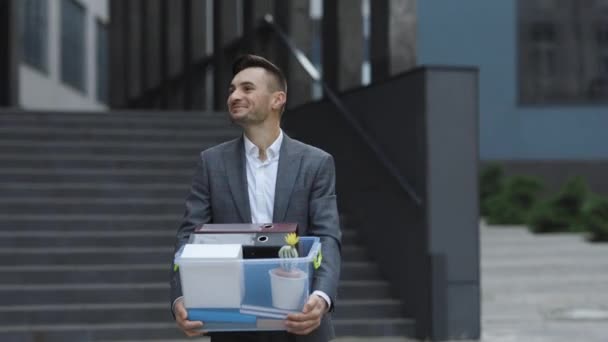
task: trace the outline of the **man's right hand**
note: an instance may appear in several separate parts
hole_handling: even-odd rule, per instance
[[[178,299],[174,306],[174,311],[177,325],[187,336],[192,337],[203,335],[205,332],[200,330],[203,326],[203,322],[199,321],[189,321],[187,318],[187,312],[184,304],[182,299]]]

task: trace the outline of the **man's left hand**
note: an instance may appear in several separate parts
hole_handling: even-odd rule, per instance
[[[294,314],[289,314],[287,317],[286,326],[288,332],[299,335],[306,335],[313,331],[320,326],[321,320],[328,308],[327,302],[319,296],[312,294],[309,298],[302,311],[302,313]]]

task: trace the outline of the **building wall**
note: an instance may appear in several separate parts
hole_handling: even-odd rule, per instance
[[[479,67],[479,96],[480,116],[479,120],[480,156],[482,160],[589,160],[608,159],[608,135],[605,130],[608,125],[608,105],[552,105],[518,106],[516,0],[488,1],[478,0],[456,2],[418,1],[417,6],[417,65],[450,65]]]
[[[61,0],[48,0],[49,15],[48,20],[49,29],[48,34],[48,72],[42,72],[24,63],[19,66],[19,105],[25,109],[86,110],[104,110],[108,107],[97,100],[96,49],[96,27],[97,19],[108,24],[109,17],[108,0],[77,0],[85,9],[85,25],[86,29],[85,38],[86,54],[85,52],[86,82],[86,92],[79,91],[65,84],[61,80],[60,60],[61,42]]]

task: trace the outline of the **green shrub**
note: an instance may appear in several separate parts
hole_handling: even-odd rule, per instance
[[[537,203],[530,212],[527,220],[527,224],[530,230],[535,233],[539,233],[560,232],[569,231],[571,223],[567,217],[555,207],[553,201],[545,200]]]
[[[556,212],[569,222],[570,231],[582,231],[582,210],[583,206],[591,194],[584,178],[580,177],[574,177],[567,181],[566,183],[560,191],[552,200],[552,204],[555,208]]]
[[[502,167],[497,163],[492,163],[487,166],[481,171],[480,176],[479,190],[480,192],[480,213],[483,217],[488,215],[488,200],[492,197],[497,195],[502,192],[504,173]]]
[[[608,241],[608,200],[597,196],[592,196],[584,205],[582,209],[582,220],[584,228],[590,233],[589,239],[592,241]]]
[[[488,224],[525,224],[530,210],[535,204],[539,194],[544,187],[538,178],[526,176],[513,176],[505,179],[502,191],[486,200],[487,220]]]
[[[513,204],[513,202],[506,193],[501,193],[486,200],[487,209],[486,220],[488,224],[496,225],[519,224],[523,223],[525,221],[526,213],[523,209]]]
[[[538,233],[557,232],[580,231],[584,229],[582,208],[588,199],[590,195],[589,189],[585,181],[582,177],[574,177],[567,181],[559,192],[549,200],[540,203],[531,210],[527,223],[531,231]]]

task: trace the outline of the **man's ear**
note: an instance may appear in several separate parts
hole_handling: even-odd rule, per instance
[[[271,106],[273,110],[280,110],[285,105],[286,101],[286,93],[282,91],[278,91],[273,94],[273,97],[271,105]]]

